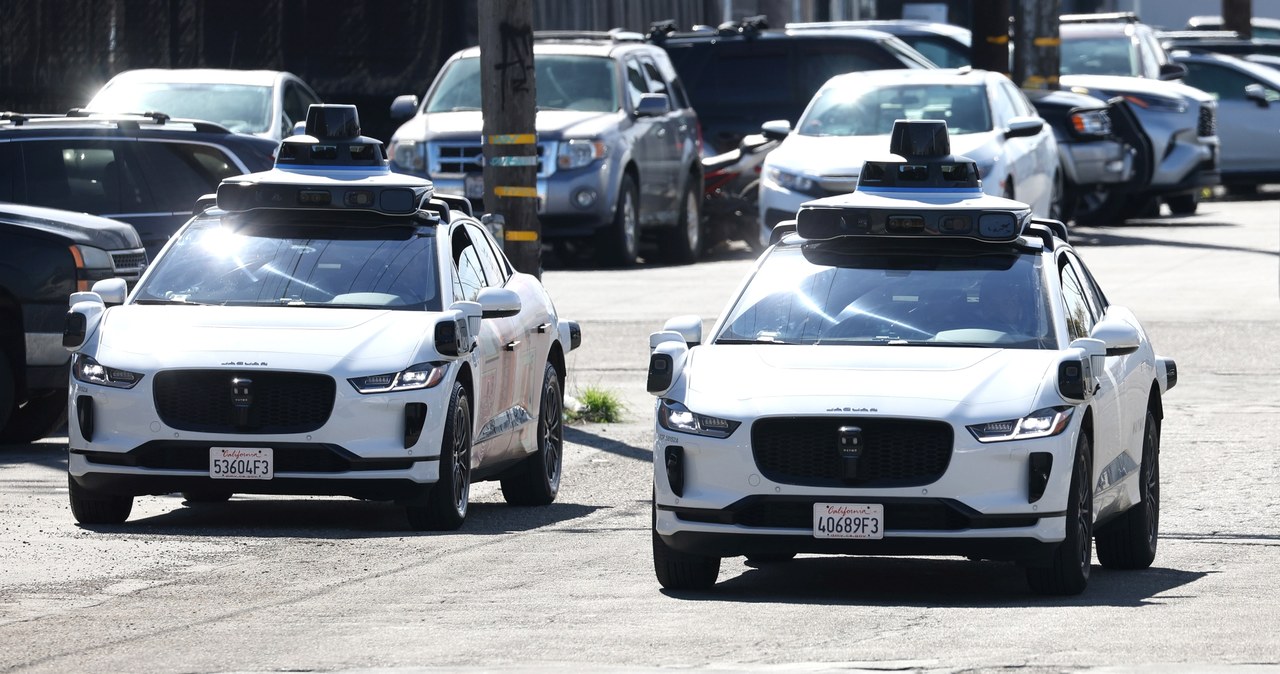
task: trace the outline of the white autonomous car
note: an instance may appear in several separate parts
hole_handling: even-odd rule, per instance
[[[1156,555],[1159,512],[1159,444],[1164,395],[1176,382],[1175,362],[1156,355],[1134,313],[1110,303],[1057,222],[1034,220],[1027,204],[982,194],[974,161],[949,154],[944,121],[902,121],[894,129],[890,158],[865,163],[855,193],[808,202],[751,272],[705,340],[697,317],[676,317],[651,338],[648,390],[656,396],[653,549],[656,578],[667,589],[707,589],[717,581],[722,557],[744,556],[754,563],[785,562],[799,553],[879,555],[954,555],[1021,562],[1034,592],[1075,595],[1086,588],[1094,544],[1103,567],[1148,568]]]
[[[497,478],[509,504],[545,505],[554,501],[561,481],[564,356],[581,341],[577,323],[561,319],[538,279],[515,270],[464,199],[434,194],[429,180],[390,173],[380,141],[361,136],[354,106],[315,106],[309,110],[306,133],[283,141],[274,171],[228,178],[170,242],[127,297],[124,280],[99,281],[91,291],[72,294],[63,344],[73,352],[69,402],[69,493],[73,515],[81,523],[121,523],[129,517],[135,495],[182,493],[190,503],[226,500],[236,493],[334,495],[401,502],[413,529],[455,529],[465,521],[471,482]]]

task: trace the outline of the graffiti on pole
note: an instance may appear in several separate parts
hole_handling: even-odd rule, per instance
[[[532,33],[527,26],[515,26],[503,21],[499,26],[501,41],[501,61],[495,65],[501,80],[501,94],[500,105],[501,109],[506,109],[508,92],[524,93],[531,90],[533,74]]]

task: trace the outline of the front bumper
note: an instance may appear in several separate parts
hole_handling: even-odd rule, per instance
[[[1109,185],[1129,182],[1134,176],[1133,155],[1123,143],[1110,140],[1071,143],[1065,142],[1059,144],[1066,176],[1074,185],[1083,186],[1102,184]]]
[[[598,229],[612,223],[617,196],[617,187],[610,182],[611,171],[605,161],[599,161],[580,169],[557,171],[548,176],[539,176],[536,181],[538,218],[542,228],[543,237],[549,239],[589,236]],[[466,175],[441,174],[430,177],[438,192],[463,195],[470,199],[476,212],[484,212],[483,192],[476,189],[483,186],[480,173]],[[594,195],[588,207],[579,206],[575,199],[580,194]]]

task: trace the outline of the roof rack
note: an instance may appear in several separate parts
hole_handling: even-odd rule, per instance
[[[533,31],[534,40],[607,40],[615,42],[641,42],[645,40],[645,36],[640,33],[619,28],[615,28],[608,31],[549,30],[543,31]]]
[[[761,31],[769,28],[768,20],[766,15],[761,14],[744,18],[737,22],[731,21],[720,24],[717,28],[717,32],[722,36],[737,35],[742,35],[748,37],[753,37]]]
[[[1037,235],[1043,240],[1047,248],[1052,249],[1056,248],[1055,238],[1063,242],[1069,242],[1068,230],[1065,224],[1058,220],[1037,218],[1032,217],[1024,233]]]
[[[656,21],[651,23],[650,28],[645,35],[646,40],[653,42],[662,42],[667,36],[678,32],[678,26],[673,18]]]
[[[148,121],[158,126],[173,124],[190,125],[196,132],[230,134],[234,132],[219,124],[203,120],[184,118],[172,118],[168,114],[157,111],[150,111],[138,113],[116,113],[96,112],[77,108],[73,108],[64,114],[48,113],[28,113],[8,112],[0,113],[0,121],[9,121],[15,126],[21,126],[33,121],[47,122],[51,124],[81,120],[111,122],[116,124],[118,128],[138,128],[140,122]]]
[[[1113,22],[1140,23],[1140,20],[1135,12],[1110,12],[1108,13],[1082,14],[1069,14],[1059,16],[1059,23],[1090,23]]]

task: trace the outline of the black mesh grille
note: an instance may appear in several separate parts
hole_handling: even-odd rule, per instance
[[[157,412],[164,423],[179,430],[219,433],[265,434],[310,432],[323,426],[332,411],[335,394],[335,381],[327,375],[282,372],[215,370],[171,370],[157,373],[154,383],[154,396]],[[232,381],[238,378],[251,380],[248,404],[233,402]]]
[[[1212,136],[1216,136],[1216,118],[1214,108],[1207,106],[1201,106],[1199,110],[1199,115],[1197,129],[1198,135],[1202,137]]]
[[[773,481],[788,484],[819,486],[899,487],[929,484],[941,477],[946,470],[952,452],[953,436],[951,426],[943,422],[867,418],[787,417],[757,420],[752,427],[752,449],[756,464],[763,475]],[[862,430],[863,446],[862,455],[852,467],[841,456],[838,445],[839,429],[844,426],[855,426]]]

